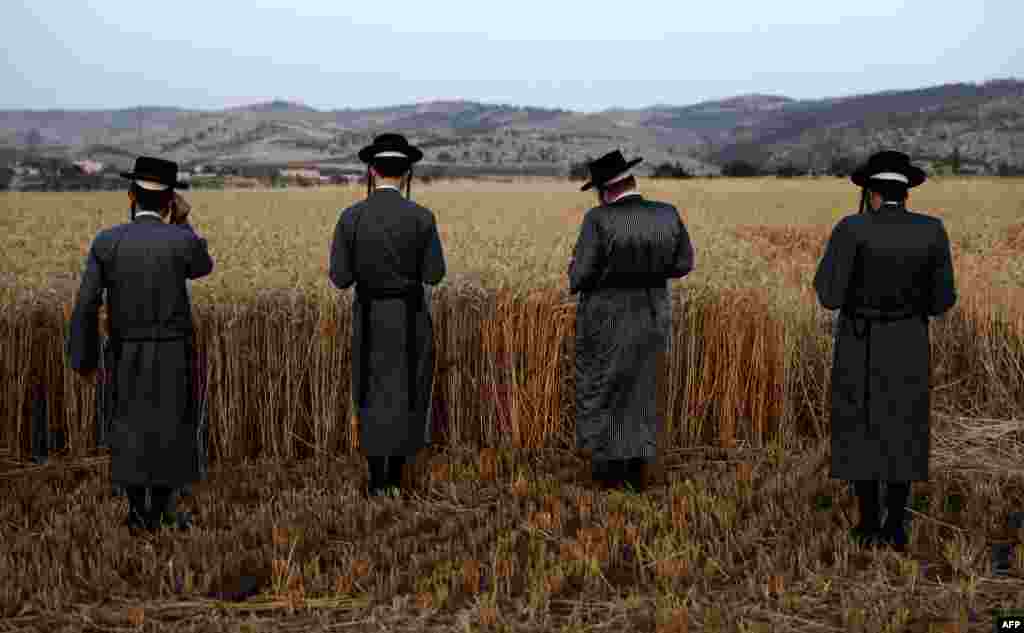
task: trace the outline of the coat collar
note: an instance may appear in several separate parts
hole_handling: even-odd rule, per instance
[[[626,194],[607,204],[614,205],[626,201],[630,201],[640,199],[642,199],[642,194],[639,192],[631,192]]]
[[[377,187],[367,196],[366,200],[369,201],[377,200],[379,202],[394,202],[398,200],[405,200],[404,192],[391,187]]]
[[[897,212],[906,210],[905,203],[899,202],[884,202],[875,213]]]

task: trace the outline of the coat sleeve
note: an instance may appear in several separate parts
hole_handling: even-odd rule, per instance
[[[943,314],[947,311],[956,303],[957,298],[949,237],[944,225],[940,220],[938,224],[938,236],[932,248],[933,276],[933,282],[931,290],[931,304],[929,308],[929,316],[938,316]]]
[[[583,220],[579,236],[573,251],[573,255],[568,272],[570,293],[575,294],[582,290],[588,290],[596,283],[601,273],[604,246],[597,223],[592,214],[588,213]]]
[[[694,267],[694,251],[690,237],[684,223],[679,218],[677,240],[672,269],[667,277],[672,278],[682,278],[691,272]]]
[[[429,225],[426,234],[426,241],[422,256],[421,266],[422,282],[432,285],[440,284],[446,273],[446,266],[442,244],[440,239],[435,217],[431,214]]]
[[[188,259],[186,269],[186,274],[188,279],[198,279],[208,275],[212,272],[214,266],[214,262],[208,251],[208,247],[207,240],[198,236],[190,224],[186,223],[181,226],[191,235]]]
[[[824,309],[833,310],[841,308],[844,304],[856,254],[856,240],[845,217],[834,228],[814,278],[814,286],[819,300]]]
[[[99,256],[99,237],[94,241],[88,254],[69,328],[66,351],[71,369],[81,373],[98,369],[100,340],[99,335],[99,309],[103,302],[103,294],[105,283],[103,264]]]
[[[350,209],[343,212],[337,223],[329,254],[329,278],[338,289],[346,289],[354,284],[354,272],[351,265],[352,243],[353,235],[349,221],[352,213]]]

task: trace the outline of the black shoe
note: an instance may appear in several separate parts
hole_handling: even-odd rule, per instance
[[[851,539],[856,543],[864,547],[874,547],[878,546],[880,539],[879,528],[872,526],[866,526],[862,524],[850,530],[849,534]]]
[[[368,498],[384,496],[389,483],[388,479],[387,458],[380,456],[372,456],[367,458],[368,464],[368,477],[366,490],[366,494]]]
[[[592,466],[592,479],[601,489],[607,489],[610,479],[610,468],[611,462],[607,460],[594,460]]]
[[[387,482],[386,487],[390,487],[402,489],[403,470],[407,460],[405,456],[389,456],[387,459]]]
[[[174,512],[172,513],[164,513],[159,516],[151,518],[147,523],[147,529],[151,532],[157,532],[164,528],[179,531],[186,531],[191,529],[193,524],[191,514],[187,512]]]
[[[642,494],[643,490],[643,484],[639,475],[635,473],[627,472],[618,483],[616,488],[628,493]]]
[[[149,526],[145,520],[135,512],[129,511],[128,515],[125,520],[123,525],[127,527],[133,536],[149,531]]]
[[[382,496],[386,491],[388,487],[388,482],[382,478],[380,479],[371,477],[366,483],[364,490],[364,494],[369,497],[373,497]]]
[[[880,530],[879,537],[880,544],[890,547],[900,553],[905,553],[908,542],[908,538],[905,527],[901,522],[895,526],[888,523]]]
[[[887,488],[888,496],[886,505],[888,510],[885,523],[881,531],[881,540],[886,545],[901,553],[905,553],[908,539],[904,523],[906,515],[906,505],[911,487],[911,482],[895,482],[889,482]]]
[[[643,469],[644,467],[644,460],[641,458],[632,458],[627,462],[625,483],[628,488],[626,489],[641,495],[645,490],[644,475]]]
[[[401,495],[401,489],[393,486],[381,486],[383,487],[367,488],[367,498],[373,499],[376,498],[384,498],[397,497]]]
[[[850,531],[850,537],[859,544],[866,547],[875,547],[879,540],[879,498],[880,490],[879,483],[873,480],[855,481],[854,486],[858,499],[860,519],[858,525]]]
[[[179,531],[187,531],[192,529],[193,525],[193,518],[190,512],[183,511],[179,511],[164,520],[163,526],[172,529]]]
[[[595,463],[595,480],[599,481],[603,490],[610,490],[623,488],[627,478],[626,460],[615,459]]]
[[[193,517],[191,513],[187,512],[178,512],[178,529],[181,531],[187,531],[192,529],[194,525]]]

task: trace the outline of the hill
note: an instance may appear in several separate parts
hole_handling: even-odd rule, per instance
[[[895,147],[938,169],[956,152],[964,169],[988,174],[1005,167],[1024,168],[1024,82],[1010,79],[980,83],[960,83],[916,89],[801,101],[777,95],[752,94],[682,106],[661,105],[640,109],[611,109],[597,113],[452,100],[360,109],[319,110],[300,103],[279,100],[213,112],[156,107],[102,111],[0,111],[0,146],[72,158],[96,158],[120,165],[139,153],[161,154],[185,163],[279,164],[297,162],[357,166],[356,150],[384,129],[404,132],[426,150],[426,164],[479,170],[564,172],[572,164],[619,146],[625,153],[643,155],[647,170],[662,162],[678,162],[693,173],[712,173],[730,161],[743,160],[769,170],[788,165],[804,170],[827,171],[838,161],[855,162],[879,147]]]
[[[285,113],[314,113],[318,111],[314,108],[300,103],[291,102],[283,100],[275,100],[270,102],[260,103],[239,107],[227,110],[231,112],[243,112],[266,113],[276,114]]]

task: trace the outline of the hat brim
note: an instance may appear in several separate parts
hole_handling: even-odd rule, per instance
[[[386,147],[375,145],[371,145],[364,148],[358,152],[358,156],[361,161],[367,164],[371,163],[377,153],[381,151],[398,152],[404,155],[407,160],[412,164],[420,161],[423,157],[422,151],[412,145],[398,148],[394,147]]]
[[[637,158],[627,162],[623,170],[615,174],[604,180],[598,181],[594,181],[592,180],[587,182],[581,187],[580,191],[586,191],[596,186],[600,186],[612,180],[628,171],[633,167],[643,161],[643,157]]]
[[[120,177],[132,180],[144,180],[161,183],[168,186],[173,190],[188,190],[190,187],[189,183],[177,181],[169,183],[151,175],[143,174],[132,172],[121,172]]]
[[[925,171],[912,165],[898,168],[887,168],[884,170],[901,174],[908,179],[907,188],[913,188],[919,186],[927,180],[927,175]],[[881,171],[873,165],[870,169],[862,168],[854,172],[851,176],[851,181],[856,185],[860,187],[867,187],[873,175]]]

